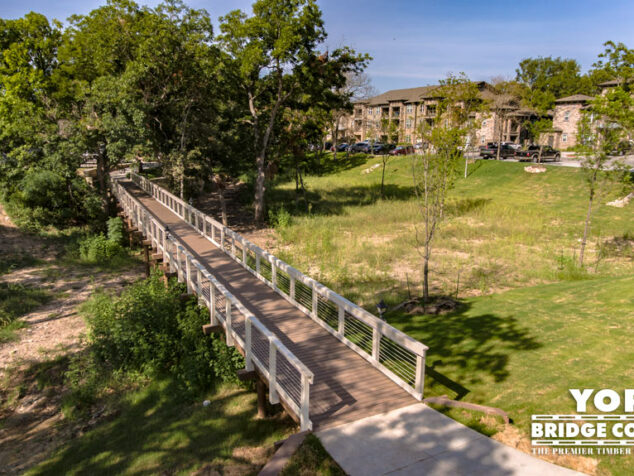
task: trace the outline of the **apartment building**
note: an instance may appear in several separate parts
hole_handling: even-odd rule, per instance
[[[355,103],[353,113],[341,120],[338,134],[340,138],[353,142],[368,140],[390,142],[420,143],[421,139],[417,133],[420,124],[427,122],[430,126],[437,117],[438,98],[437,93],[438,84],[413,88],[391,90],[377,96]],[[538,118],[533,111],[520,108],[517,98],[510,97],[504,98],[503,104],[499,106],[500,98],[491,85],[485,82],[478,82],[479,95],[483,101],[498,102],[497,112],[476,113],[474,117],[480,125],[470,146],[474,147],[499,140],[501,131],[501,140],[520,143],[528,139],[528,132],[524,128],[525,121]],[[391,130],[385,124],[393,124]]]
[[[555,100],[553,115],[553,129],[544,135],[540,142],[546,145],[550,145],[559,149],[566,149],[574,147],[577,143],[578,126],[584,112],[594,97],[582,94],[577,94]],[[600,91],[598,95],[605,95],[609,91],[620,84],[618,80],[611,80],[599,84]]]
[[[584,110],[593,97],[581,94],[577,94],[555,100],[553,115],[553,129],[544,135],[540,142],[558,149],[565,149],[573,147],[577,144],[577,137],[578,125]]]

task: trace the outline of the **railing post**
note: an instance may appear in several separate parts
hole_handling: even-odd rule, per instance
[[[186,281],[187,293],[190,294],[194,291],[193,290],[191,284],[191,263],[190,258],[187,254],[186,257]]]
[[[175,243],[176,251],[176,265],[177,281],[182,283],[181,278],[181,274],[182,263],[180,255],[180,248],[177,243],[176,245]]]
[[[247,249],[244,242],[241,242],[242,248],[242,262],[246,267],[247,261]]]
[[[316,319],[318,316],[318,295],[316,289],[315,281],[312,281],[312,314]]]
[[[309,418],[309,399],[310,385],[308,377],[302,373],[301,378],[301,389],[300,412],[300,431],[305,431],[313,429]]]
[[[259,277],[260,275],[260,262],[261,258],[260,254],[256,252],[255,254],[256,256],[256,273]]]
[[[220,247],[223,252],[224,250],[225,234],[225,230],[224,225],[221,229],[220,243]]]
[[[225,313],[226,317],[226,345],[231,347],[234,345],[233,340],[232,331],[233,333],[232,324],[232,318],[231,311],[232,309],[230,300],[225,297],[226,305],[226,309]]]
[[[236,252],[235,243],[235,236],[232,232],[231,237],[231,252],[233,258],[234,256],[234,259],[236,255],[235,250]]]
[[[345,334],[345,310],[340,304],[338,307],[338,333],[342,338]]]
[[[293,276],[289,272],[290,283],[289,288],[289,296],[292,302],[296,302],[295,297],[295,285],[296,281],[294,276]]]
[[[249,371],[253,370],[252,353],[252,322],[250,316],[246,316],[245,325],[245,370]]]
[[[271,279],[272,285],[274,290],[277,290],[277,264],[275,259],[271,259],[270,261],[271,265]]]
[[[215,228],[212,222],[211,227],[211,238],[212,242],[216,242],[216,238],[215,237],[216,233],[215,232]]]
[[[380,346],[381,334],[378,328],[374,327],[373,330],[372,356],[372,357],[375,361],[379,362],[380,350]]]
[[[276,379],[277,373],[276,369],[277,353],[277,348],[274,341],[274,337],[269,337],[269,401],[271,404],[275,404],[279,403],[279,398],[277,393],[276,384]]]
[[[196,269],[196,289],[197,298],[198,303],[202,298],[203,303],[204,302],[204,296],[202,292],[202,272],[201,270],[198,266]]]
[[[210,288],[210,322],[212,326],[218,324],[218,320],[216,316],[216,289],[210,278],[209,282]]]
[[[422,355],[417,355],[416,360],[416,371],[415,384],[414,388],[416,392],[420,393],[422,399],[424,388],[425,364],[425,356],[426,352],[424,350]]]

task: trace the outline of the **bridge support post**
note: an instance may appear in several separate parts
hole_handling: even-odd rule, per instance
[[[143,247],[144,252],[145,272],[146,277],[150,277],[150,254],[149,249],[150,251],[150,246],[144,244]]]
[[[257,418],[264,418],[267,416],[266,399],[266,386],[262,380],[259,377],[256,381],[257,403]]]

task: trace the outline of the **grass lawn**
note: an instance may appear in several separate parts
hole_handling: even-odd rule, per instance
[[[529,435],[531,414],[575,414],[576,406],[568,388],[610,388],[620,391],[631,386],[634,376],[634,276],[559,283],[514,290],[492,295],[467,299],[459,310],[448,315],[430,316],[388,315],[388,322],[430,346],[425,396],[441,395],[505,409],[521,432]],[[617,474],[625,474],[625,467],[634,465],[634,456],[604,458],[601,465]],[[591,413],[595,410],[590,406],[587,412]]]
[[[127,394],[121,403],[120,411],[116,417],[99,425],[72,441],[43,463],[30,470],[26,474],[92,474],[187,474],[204,466],[222,471],[235,471],[231,474],[255,474],[268,455],[267,450],[274,442],[287,436],[294,428],[293,422],[281,414],[265,420],[256,420],[255,392],[231,385],[225,385],[193,402],[183,396],[170,381],[151,382],[144,388]],[[209,399],[212,403],[205,408],[202,404],[202,399]]]
[[[576,410],[569,388],[629,388],[634,375],[634,261],[632,242],[634,235],[634,204],[621,209],[604,206],[611,198],[624,195],[623,189],[611,184],[596,202],[584,269],[575,265],[588,202],[582,170],[548,166],[546,174],[529,174],[523,171],[525,164],[478,160],[470,169],[468,179],[459,179],[449,197],[449,212],[435,239],[431,268],[433,293],[459,295],[463,304],[452,313],[436,316],[390,312],[386,317],[390,323],[429,346],[425,391],[427,396],[441,395],[505,409],[521,433],[529,436],[531,414],[568,414]],[[381,169],[362,173],[381,159],[375,159],[335,174],[306,178],[311,213],[295,213],[289,225],[276,229],[274,253],[370,310],[382,298],[391,306],[408,298],[408,283],[412,296],[420,295],[420,258],[415,248],[416,202],[412,199],[410,157],[390,159],[386,173],[385,199],[380,198]],[[600,469],[613,474],[631,474],[633,456],[601,457]],[[474,414],[452,409],[446,413],[489,435],[497,430]],[[294,183],[282,183],[272,195],[274,204],[293,203]]]
[[[435,239],[431,268],[431,279],[437,293],[455,293],[457,287],[461,296],[481,295],[508,289],[580,277],[572,261],[578,253],[587,204],[583,172],[578,169],[549,166],[546,174],[527,174],[523,169],[527,164],[478,160],[471,168],[467,179],[459,179],[450,194],[448,214]],[[372,307],[381,298],[392,304],[406,297],[408,280],[413,295],[420,294],[421,258],[416,250],[415,225],[418,221],[418,209],[412,197],[411,157],[390,158],[386,172],[385,200],[380,199],[381,168],[362,173],[381,159],[371,159],[366,163],[332,175],[306,177],[310,211],[293,217],[290,225],[278,229],[274,252],[282,258],[355,301]],[[623,275],[634,272],[634,264],[631,240],[634,235],[634,204],[622,209],[604,206],[609,198],[622,195],[622,190],[614,187],[606,195],[599,198],[594,211],[586,261],[591,272],[600,275]],[[270,199],[274,208],[294,203],[294,182],[278,184]],[[604,250],[597,264],[598,248]]]
[[[49,290],[24,285],[17,283],[12,283],[0,282],[0,343],[16,338],[15,332],[19,329],[25,327],[26,323],[17,319],[51,300],[53,296]]]

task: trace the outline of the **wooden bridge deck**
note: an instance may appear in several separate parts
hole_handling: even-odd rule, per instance
[[[412,396],[371,365],[355,352],[342,343],[264,283],[260,281],[167,208],[129,180],[120,183],[153,214],[157,220],[168,226],[171,234],[179,239],[200,262],[207,267],[222,284],[232,293],[314,373],[314,381],[310,389],[310,417],[316,430],[320,430],[410,405],[416,401]]]

